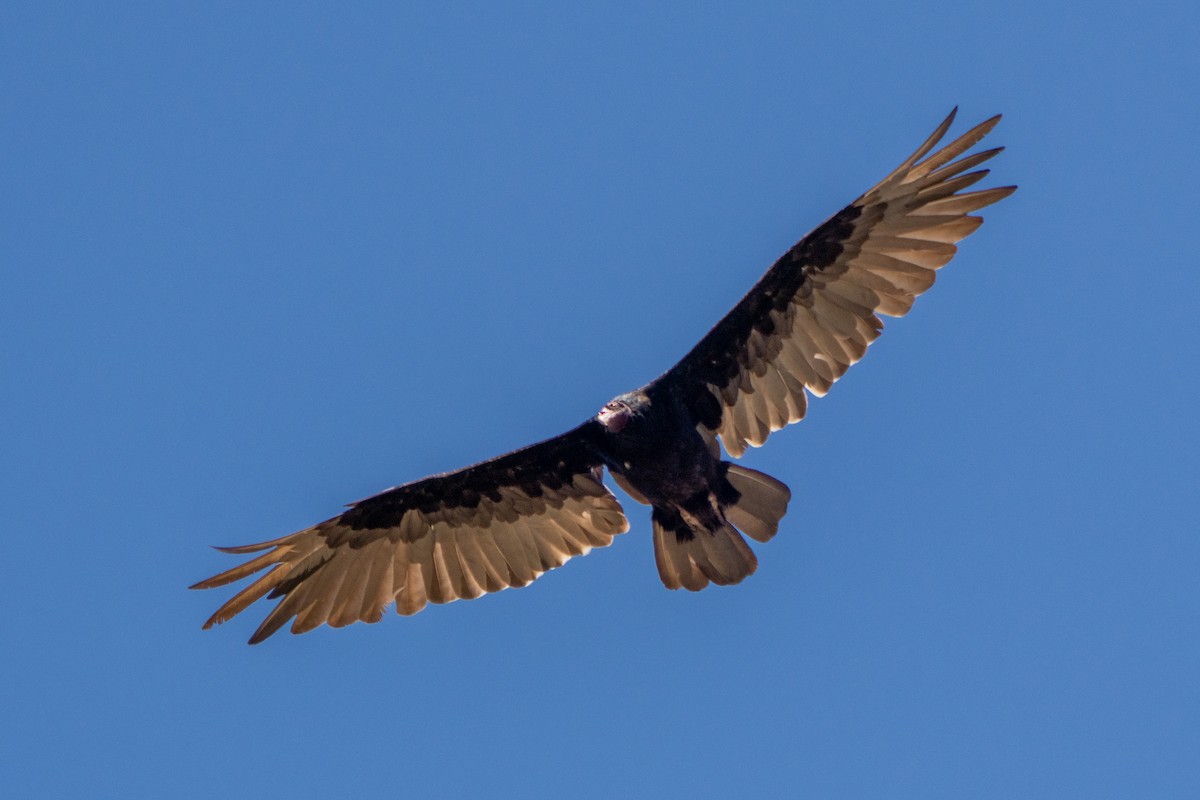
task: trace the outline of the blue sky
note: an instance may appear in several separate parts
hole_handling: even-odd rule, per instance
[[[0,483],[8,546],[1,571],[0,793],[7,797],[524,796],[1043,798],[1192,797],[1200,780],[1200,569],[1194,315],[1200,13],[1185,3],[1087,9],[1067,4],[635,5],[451,4],[124,5],[118,8],[8,2],[0,12],[0,240]],[[790,243],[887,174],[957,103],[963,127],[1002,111],[992,185],[1019,183],[908,318],[897,320],[831,394],[744,462],[787,481],[795,496],[778,538],[758,548],[760,571],[737,588],[670,594],[655,575],[646,509],[629,502],[631,533],[523,589],[381,622],[244,645],[262,609],[207,633],[199,625],[228,592],[187,592],[185,586],[236,562],[206,547],[270,539],[335,514],[343,502],[559,433],[680,358]]]

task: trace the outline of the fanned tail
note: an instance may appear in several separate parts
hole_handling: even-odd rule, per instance
[[[652,518],[656,561],[661,579],[666,587],[673,590],[683,588],[692,591],[702,590],[711,583],[726,585],[739,583],[757,569],[757,559],[738,531],[726,521],[714,530],[693,531],[684,526],[682,531],[670,526],[656,508]]]
[[[757,559],[738,530],[761,542],[766,542],[774,536],[790,499],[790,491],[783,483],[763,473],[733,464],[726,464],[728,485],[737,493],[723,491],[688,504],[689,511],[655,507],[652,517],[656,561],[661,579],[667,588],[698,591],[713,583],[720,585],[737,584],[756,571]]]

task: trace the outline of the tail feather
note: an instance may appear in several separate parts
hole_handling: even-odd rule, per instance
[[[652,518],[656,561],[663,584],[670,589],[686,588],[690,591],[700,591],[711,583],[726,585],[739,583],[757,569],[757,559],[737,530],[727,523],[712,531],[689,531],[683,536],[665,526],[656,515]]]
[[[761,472],[726,462],[726,487],[706,496],[698,495],[680,508],[653,507],[652,522],[656,563],[663,583],[669,589],[702,590],[710,584],[725,585],[737,584],[757,570],[757,559],[743,537],[742,532],[760,542],[767,542],[776,534],[780,520],[786,512],[791,492],[783,483]]]
[[[761,472],[729,462],[726,477],[741,496],[737,502],[724,508],[726,519],[744,533],[759,542],[766,542],[775,536],[780,521],[786,513],[791,494],[787,486],[776,479]]]

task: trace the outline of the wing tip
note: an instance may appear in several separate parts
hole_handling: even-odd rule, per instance
[[[202,590],[216,588],[226,585],[254,573],[249,572],[239,575],[230,573],[235,573],[242,569],[245,565],[239,565],[229,570],[226,570],[188,586],[188,590]]]
[[[1002,119],[1003,114],[996,114],[991,117],[978,124],[964,135],[977,134],[977,141],[985,136],[993,130]]]
[[[270,614],[264,620],[246,642],[251,646],[259,644],[264,641],[275,633],[287,623],[294,615],[290,616],[276,613],[282,606],[280,605]]]
[[[246,545],[234,546],[220,546],[212,545],[211,547],[219,552],[237,555],[257,552],[268,549],[282,540],[272,540],[272,541]]]

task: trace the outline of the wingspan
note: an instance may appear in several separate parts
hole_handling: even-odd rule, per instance
[[[282,598],[249,640],[253,644],[262,641],[294,618],[292,633],[305,632],[325,623],[337,628],[357,621],[378,622],[393,601],[399,614],[414,614],[430,603],[445,603],[527,584],[573,557],[607,545],[630,526],[616,498],[603,484],[600,460],[587,444],[599,425],[590,421],[566,434],[465,469],[397,487],[359,502],[339,516],[289,536],[259,544],[218,549],[235,554],[263,553],[251,560],[190,587],[212,589],[269,569],[226,603],[205,624],[205,629],[230,619],[261,598]]]
[[[970,214],[1013,193],[1015,186],[963,192],[988,174],[988,170],[968,171],[1001,152],[1000,148],[964,155],[998,123],[999,115],[984,122],[929,156],[956,117],[953,111],[916,152],[872,189],[799,241],[779,259],[750,291],[679,363],[648,387],[649,392],[671,391],[686,404],[714,449],[717,435],[730,455],[740,458],[748,446],[762,446],[769,434],[803,418],[807,407],[806,391],[821,397],[867,349],[883,329],[879,314],[896,317],[907,314],[916,298],[933,284],[936,271],[956,255],[955,243],[973,232],[983,220]]]

